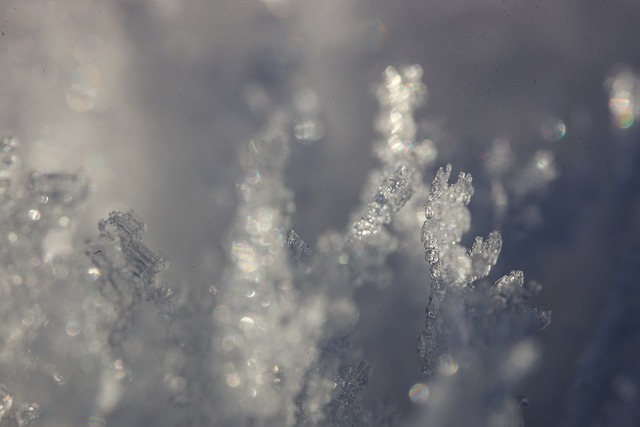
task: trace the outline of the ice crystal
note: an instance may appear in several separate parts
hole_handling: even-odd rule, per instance
[[[96,266],[88,270],[88,274],[98,281],[100,290],[106,300],[110,301],[118,311],[118,317],[110,335],[110,340],[113,345],[119,345],[126,336],[127,329],[131,326],[135,312],[143,301],[152,301],[168,314],[171,310],[171,290],[156,283],[156,275],[165,268],[166,262],[159,254],[152,251],[141,241],[144,228],[144,221],[132,211],[127,213],[114,212],[110,213],[108,219],[99,222],[99,236],[87,242],[86,252]]]
[[[0,138],[0,427],[123,426],[519,426],[555,425],[637,427],[640,419],[640,341],[639,302],[640,75],[635,67],[639,2],[503,2],[385,2],[262,0],[229,2],[4,0],[0,54],[3,131],[20,133]],[[424,60],[428,91],[419,65],[385,67],[386,60],[406,61],[413,54]],[[540,335],[551,315],[535,305],[554,307],[554,328]],[[419,110],[429,96],[440,104],[423,115]],[[151,235],[127,204],[148,216]],[[630,64],[612,64],[605,82],[600,81],[612,57]],[[172,254],[174,268],[169,270],[160,249]],[[536,281],[544,277],[545,294]]]
[[[335,397],[327,406],[326,410],[328,414],[325,421],[330,425],[340,426],[341,425],[369,425],[370,420],[368,420],[358,401],[360,392],[368,385],[371,369],[366,361],[362,361],[354,365],[345,366],[340,369],[338,375],[335,385],[337,392]]]
[[[460,245],[462,237],[470,228],[470,213],[467,206],[473,194],[472,179],[470,174],[460,173],[456,183],[449,185],[448,181],[451,174],[451,166],[449,165],[444,169],[440,168],[433,182],[425,208],[425,214],[426,220],[423,225],[422,238],[426,252],[426,258],[431,266],[431,275],[434,280],[450,284],[454,286],[463,286],[487,276],[497,260],[502,244],[500,234],[492,231],[485,242],[481,237],[477,237],[470,251]]]
[[[549,312],[529,307],[527,300],[541,288],[535,284],[525,284],[522,271],[514,271],[490,285],[485,279],[497,261],[503,243],[498,232],[491,232],[486,240],[477,236],[470,251],[460,245],[462,237],[470,228],[470,214],[467,208],[474,190],[471,175],[461,172],[455,184],[448,184],[452,168],[449,164],[446,169],[440,168],[433,183],[425,208],[425,221],[422,234],[427,260],[431,265],[431,293],[427,307],[425,330],[420,334],[418,349],[423,361],[423,373],[437,377],[432,384],[435,388],[429,399],[423,421],[437,425],[466,425],[470,423],[483,426],[501,425],[510,426],[520,425],[518,410],[512,397],[519,380],[531,369],[537,357],[537,347],[531,339],[534,333],[547,326],[550,320]],[[467,401],[467,411],[456,413],[456,402],[453,397]],[[501,366],[498,375],[488,374],[489,366]]]
[[[228,273],[225,286],[216,294],[218,303],[214,310],[214,319],[219,329],[214,372],[229,388],[227,393],[237,404],[226,409],[222,419],[263,419],[270,425],[321,424],[340,425],[358,411],[362,426],[370,415],[357,408],[355,397],[365,384],[347,378],[354,368],[364,376],[363,362],[352,361],[337,344],[352,326],[356,312],[351,298],[356,286],[387,280],[386,258],[395,248],[394,238],[385,227],[412,196],[420,176],[416,169],[430,159],[430,144],[415,144],[414,108],[420,103],[426,90],[420,81],[421,69],[415,66],[399,72],[390,67],[385,72],[385,81],[378,94],[382,107],[378,123],[383,137],[378,144],[382,168],[371,174],[363,196],[367,201],[343,237],[332,233],[322,236],[313,251],[295,232],[288,229],[293,208],[291,193],[283,183],[283,171],[288,150],[288,139],[284,131],[288,126],[287,115],[276,115],[261,138],[251,141],[241,158],[246,173],[239,185],[238,223],[233,227],[230,253],[235,267]],[[286,354],[271,349],[288,348]]]
[[[514,397],[521,380],[534,367],[539,356],[539,347],[533,336],[549,324],[550,316],[549,312],[530,307],[527,301],[540,289],[536,284],[525,284],[522,272],[514,271],[498,280],[493,284],[481,283],[472,288],[452,288],[442,300],[437,315],[432,319],[427,318],[427,325],[432,327],[430,336],[437,339],[437,347],[432,347],[433,341],[423,341],[427,346],[423,351],[423,356],[433,358],[425,360],[426,373],[431,374],[431,391],[421,421],[437,425],[441,424],[491,426],[497,425],[520,426],[521,422],[518,408],[520,404]],[[465,411],[460,412],[456,409],[459,401],[464,401],[467,405]]]
[[[367,205],[367,209],[363,217],[354,224],[355,238],[364,238],[377,233],[382,225],[390,223],[392,217],[398,210],[402,208],[413,195],[413,191],[409,183],[410,175],[410,171],[404,166],[399,166],[395,172],[389,177],[385,177],[383,182],[374,196],[372,201]]]
[[[301,260],[306,256],[307,248],[293,232],[286,236],[293,208],[292,195],[283,182],[283,170],[289,149],[288,138],[283,130],[288,122],[287,116],[275,117],[263,137],[250,141],[241,156],[246,173],[239,185],[240,204],[238,208],[238,221],[233,228],[230,254],[234,263],[217,295],[217,304],[213,313],[218,335],[214,343],[214,375],[227,385],[229,405],[223,405],[224,411],[221,418],[227,420],[244,420],[257,419],[268,420],[269,425],[292,425],[295,418],[295,397],[299,392],[304,374],[315,358],[315,343],[320,335],[324,318],[324,298],[320,294],[303,300],[290,268],[291,263],[285,245],[290,247],[295,258]]]
[[[424,209],[426,218],[422,230],[422,238],[432,278],[431,288],[426,317],[426,327],[419,337],[419,354],[424,359],[423,372],[429,374],[434,371],[436,351],[438,344],[437,319],[440,307],[449,288],[461,288],[475,281],[486,277],[496,262],[502,245],[501,237],[498,232],[492,232],[486,241],[477,236],[471,251],[460,245],[462,237],[470,228],[471,222],[470,213],[467,207],[473,193],[472,176],[461,172],[456,183],[450,185],[451,166],[447,165],[446,169],[440,168],[434,180]]]
[[[415,65],[398,70],[389,66],[375,90],[380,108],[375,124],[380,136],[372,145],[380,165],[367,176],[359,205],[343,231],[322,234],[313,247],[291,228],[295,205],[285,179],[292,139],[308,144],[323,137],[320,108],[314,91],[302,90],[296,95],[293,107],[275,111],[259,136],[246,143],[239,155],[243,172],[236,185],[238,205],[227,239],[227,266],[218,280],[202,289],[208,300],[175,305],[174,294],[160,274],[167,266],[165,258],[142,242],[146,224],[135,212],[113,212],[98,224],[99,235],[86,241],[84,258],[74,253],[72,234],[89,187],[82,175],[67,173],[24,173],[20,170],[19,141],[5,137],[0,147],[1,207],[4,213],[1,224],[8,243],[2,248],[2,320],[11,328],[0,331],[1,338],[9,344],[0,353],[3,364],[46,374],[50,389],[75,390],[82,374],[95,392],[81,396],[91,424],[103,424],[118,405],[137,405],[148,384],[163,384],[152,398],[168,397],[171,405],[191,405],[186,419],[174,412],[160,423],[283,426],[388,426],[398,422],[399,407],[391,398],[382,398],[368,407],[362,404],[362,394],[375,372],[350,340],[359,315],[354,293],[369,286],[380,289],[398,282],[388,260],[398,250],[416,272],[425,265],[409,242],[419,245],[420,227],[416,214],[425,199],[422,241],[432,277],[425,329],[420,337],[419,350],[429,382],[418,380],[410,390],[411,401],[429,409],[419,417],[434,425],[496,425],[514,425],[520,417],[514,389],[535,362],[539,350],[531,335],[549,322],[549,312],[528,308],[528,300],[540,287],[526,282],[517,270],[490,285],[486,280],[500,255],[502,240],[497,231],[476,239],[469,250],[460,243],[472,226],[468,205],[474,192],[471,175],[461,172],[456,183],[449,184],[452,167],[440,168],[430,188],[423,178],[437,157],[436,143],[420,135],[414,113],[426,101],[426,86],[421,82],[422,68]],[[0,390],[0,425],[27,426],[40,415],[40,405],[55,405],[57,394],[48,392],[37,404],[24,404],[3,386]],[[536,189],[553,179],[552,158],[543,153],[534,158],[535,170],[523,173]],[[151,314],[171,319],[161,338],[137,336],[138,322],[149,321]],[[145,346],[153,350],[156,344],[163,349],[162,361],[142,355]],[[455,407],[462,400],[469,402],[469,409],[457,415]],[[507,169],[496,165],[492,173],[501,179]],[[42,334],[50,323],[57,325],[57,334]],[[494,378],[485,373],[493,365],[501,366]],[[22,360],[36,354],[35,368]],[[123,380],[136,375],[137,381],[127,386]],[[200,404],[203,395],[212,395],[216,398]],[[67,308],[69,301],[78,301],[77,308]]]

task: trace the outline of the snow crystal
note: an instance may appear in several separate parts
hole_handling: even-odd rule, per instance
[[[386,177],[371,201],[368,205],[368,209],[364,216],[354,225],[354,230],[356,238],[364,238],[377,233],[381,225],[388,224],[395,213],[404,206],[413,195],[413,191],[410,185],[409,177],[410,173],[406,167],[400,166],[392,175]]]
[[[462,237],[470,228],[471,220],[470,213],[467,207],[473,193],[472,179],[471,175],[461,172],[456,183],[450,185],[448,181],[451,174],[451,165],[447,165],[446,169],[440,168],[433,182],[429,196],[425,205],[425,220],[422,231],[422,238],[426,253],[426,259],[431,265],[431,274],[433,279],[455,286],[463,286],[479,279],[486,277],[496,262],[502,245],[500,234],[495,231],[490,234],[486,241],[477,236],[471,251],[460,245]]]
[[[100,221],[98,227],[100,234],[87,242],[86,253],[96,265],[88,270],[90,279],[98,282],[100,290],[104,297],[113,304],[119,316],[110,335],[111,344],[118,347],[126,336],[135,312],[143,301],[152,301],[165,314],[171,313],[172,293],[170,289],[161,287],[156,281],[156,277],[167,265],[166,260],[148,247],[141,241],[145,227],[144,221],[133,211],[126,213],[113,211],[107,219]]]

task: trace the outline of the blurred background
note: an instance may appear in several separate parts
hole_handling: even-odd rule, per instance
[[[369,151],[376,136],[373,125],[377,107],[372,89],[387,65],[421,64],[429,94],[428,104],[417,113],[421,137],[430,137],[438,147],[440,164],[452,162],[455,171],[472,171],[478,195],[471,205],[476,234],[486,235],[495,223],[489,216],[491,179],[485,162],[495,140],[507,141],[513,153],[511,170],[522,168],[541,148],[553,153],[558,176],[499,225],[505,242],[499,272],[522,268],[528,278],[541,282],[544,288],[535,303],[553,311],[552,325],[541,334],[542,357],[535,373],[522,388],[531,404],[524,409],[527,426],[558,425],[562,421],[579,360],[597,335],[625,256],[640,261],[627,247],[638,241],[640,227],[638,169],[640,84],[635,73],[640,71],[640,2],[633,0],[481,0],[367,0],[263,0],[231,1],[117,0],[0,0],[0,130],[18,136],[27,146],[29,166],[42,170],[81,170],[91,178],[93,190],[77,242],[96,233],[95,224],[111,210],[133,208],[148,222],[147,242],[171,259],[173,275],[182,287],[209,287],[224,267],[224,244],[236,201],[235,185],[240,173],[237,157],[238,146],[254,137],[277,107],[290,109],[300,114],[287,179],[296,196],[295,230],[311,245],[326,230],[344,228],[358,200],[367,172],[377,164]],[[403,287],[401,271],[393,286],[359,295],[362,313],[355,339],[375,369],[367,400],[386,394],[398,396],[404,411],[412,411],[407,392],[421,365],[415,350],[428,294],[427,267],[422,285]]]

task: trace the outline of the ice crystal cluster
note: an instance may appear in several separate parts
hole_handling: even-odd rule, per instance
[[[87,179],[78,173],[41,173],[23,170],[19,139],[7,136],[1,142],[2,210],[2,235],[6,242],[2,246],[2,329],[0,426],[29,426],[43,414],[42,425],[55,425],[56,421],[79,425],[104,425],[104,419],[121,398],[122,383],[127,375],[127,368],[121,343],[132,334],[132,321],[144,301],[153,301],[166,310],[170,305],[170,291],[155,285],[155,276],[163,264],[162,259],[141,242],[142,221],[132,213],[112,213],[107,220],[100,223],[100,236],[85,244],[87,257],[77,250],[74,232],[89,190]],[[78,405],[82,410],[68,410],[69,405]]]
[[[296,205],[284,178],[293,135],[300,140],[300,119],[285,107],[273,114],[262,133],[243,147],[239,158],[244,172],[237,184],[238,204],[226,245],[229,260],[218,284],[209,289],[214,301],[211,305],[177,299],[171,285],[159,274],[168,267],[165,259],[143,243],[144,222],[133,212],[113,212],[98,224],[98,235],[81,244],[73,234],[90,189],[80,174],[31,172],[20,168],[19,143],[15,137],[2,140],[2,247],[1,306],[0,425],[126,425],[115,408],[150,404],[134,422],[161,425],[270,426],[348,426],[433,425],[520,426],[519,408],[527,399],[517,394],[520,382],[534,365],[539,351],[534,335],[549,323],[549,313],[532,307],[528,300],[540,287],[525,281],[522,271],[513,271],[492,282],[488,278],[503,246],[497,230],[465,247],[461,241],[472,226],[468,205],[474,192],[471,175],[460,171],[457,181],[450,184],[452,165],[439,168],[432,183],[427,182],[439,155],[434,141],[419,133],[414,114],[428,96],[420,65],[399,69],[388,67],[375,91],[380,107],[375,125],[379,135],[372,149],[380,164],[368,175],[359,205],[345,230],[327,232],[312,246],[291,227]],[[354,298],[355,291],[400,285],[388,263],[393,254],[406,255],[421,234],[427,261],[413,253],[406,260],[424,274],[425,325],[416,345],[423,365],[407,395],[422,408],[408,418],[390,397],[365,406],[361,396],[375,372],[351,339],[360,311]],[[553,180],[556,172],[548,165],[522,180],[537,188]],[[507,169],[492,172],[499,188]],[[205,316],[193,314],[195,306],[204,307]],[[200,324],[189,324],[190,311]],[[495,199],[497,211],[505,198]],[[78,405],[82,410],[68,410],[68,405]]]

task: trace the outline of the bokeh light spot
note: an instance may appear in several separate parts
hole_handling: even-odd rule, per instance
[[[424,403],[428,400],[429,396],[429,390],[426,384],[422,383],[416,383],[410,388],[409,393],[410,398],[413,403],[420,404]]]

